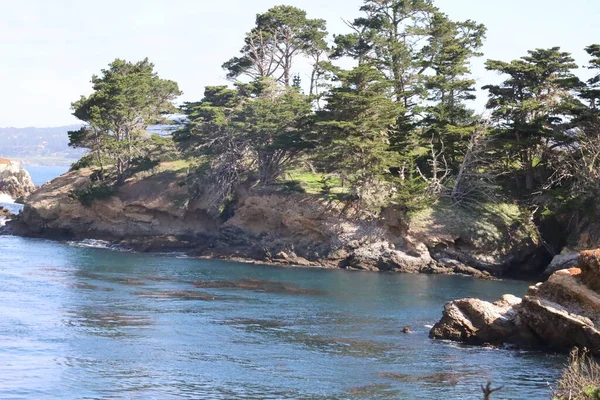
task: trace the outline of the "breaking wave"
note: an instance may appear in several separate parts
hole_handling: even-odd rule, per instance
[[[0,193],[0,205],[1,203],[10,204],[14,204],[14,199],[10,196],[7,194]]]
[[[130,250],[121,246],[113,244],[108,241],[92,239],[85,239],[80,241],[69,241],[68,244],[75,247],[105,249],[117,251],[121,251],[125,252]]]

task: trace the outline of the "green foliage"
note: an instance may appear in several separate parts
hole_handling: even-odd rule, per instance
[[[372,65],[364,64],[349,71],[338,71],[337,78],[342,85],[333,89],[327,98],[327,105],[325,111],[321,112],[318,124],[323,142],[322,156],[327,160],[328,169],[342,172],[355,191],[378,180],[390,179],[390,168],[396,164],[396,153],[390,151],[390,135],[394,128],[397,116],[403,108],[387,96],[390,89],[387,79]]]
[[[520,193],[529,196],[540,186],[541,178],[535,176],[536,160],[544,160],[548,147],[543,144],[549,140],[559,144],[568,142],[570,138],[563,130],[558,129],[565,121],[575,103],[569,91],[577,85],[578,81],[570,71],[577,67],[569,53],[561,52],[559,47],[548,49],[540,49],[529,51],[529,55],[510,62],[487,60],[486,69],[507,75],[508,79],[500,85],[488,85],[483,88],[490,92],[487,108],[491,109],[496,126],[497,143],[500,151],[506,154],[508,163],[516,163],[517,167],[514,172]]]
[[[148,157],[139,156],[131,160],[129,171],[132,175],[133,174],[140,172],[152,170],[154,168],[159,165],[160,162],[157,160],[153,160]]]
[[[426,107],[424,117],[420,124],[423,128],[422,135],[425,140],[435,139],[434,143],[436,150],[440,151],[444,147],[449,166],[454,171],[458,170],[468,143],[468,139],[478,119],[473,116],[473,111],[468,108],[465,102],[475,99],[475,81],[470,75],[470,58],[482,55],[478,51],[483,44],[483,39],[486,31],[485,27],[472,21],[460,22],[450,21],[444,14],[436,13],[431,24],[432,33],[428,44],[423,51],[432,57],[422,62],[435,73],[424,77],[424,86],[428,93],[428,99],[432,104]]]
[[[94,154],[87,154],[80,159],[76,162],[71,165],[70,170],[71,171],[75,171],[79,170],[93,167],[98,166]]]
[[[115,190],[114,186],[101,183],[95,183],[83,189],[77,190],[70,195],[79,201],[85,206],[90,206],[94,201],[99,200],[104,200],[109,198],[115,194]]]
[[[304,10],[291,6],[277,6],[257,15],[254,25],[245,37],[239,55],[222,64],[234,85],[207,86],[202,100],[184,104],[181,109],[187,118],[172,136],[148,135],[148,125],[169,123],[167,115],[177,112],[173,100],[182,93],[175,82],[159,78],[148,59],[135,63],[117,59],[92,80],[94,93],[73,103],[73,114],[86,125],[69,133],[70,146],[91,150],[72,169],[92,168],[97,184],[121,183],[133,175],[173,171],[189,187],[191,197],[202,197],[219,213],[231,206],[239,186],[272,186],[325,199],[342,199],[349,204],[374,210],[392,204],[412,214],[450,201],[464,208],[495,209],[490,203],[505,201],[529,206],[546,203],[543,213],[554,214],[600,196],[600,130],[600,44],[586,47],[595,76],[583,83],[571,72],[577,67],[570,54],[555,48],[531,50],[526,56],[514,61],[488,60],[485,67],[504,76],[503,83],[483,87],[489,92],[488,108],[492,113],[491,121],[484,121],[469,108],[475,97],[475,81],[469,68],[473,59],[480,56],[487,28],[473,20],[453,21],[429,0],[364,0],[359,17],[348,23],[349,33],[334,35],[333,43],[328,43],[325,20],[310,18]],[[300,58],[312,64],[309,96],[302,94],[303,79],[296,68]],[[344,57],[347,69],[335,64]]]
[[[101,75],[91,77],[94,91],[90,96],[84,97],[72,104],[73,115],[87,124],[78,131],[69,132],[70,146],[88,148],[96,157],[102,175],[104,175],[106,157],[114,167],[117,182],[122,183],[127,175],[133,159],[144,155],[140,154],[145,147],[145,142],[148,136],[147,129],[149,125],[170,123],[165,115],[177,112],[173,102],[181,93],[176,82],[159,78],[152,64],[146,59],[137,63],[133,63],[118,59],[110,64],[108,68],[103,70]]]
[[[574,349],[570,355],[569,362],[564,370],[555,390],[555,400],[600,400],[600,366],[586,349]]]
[[[183,108],[189,120],[184,127],[175,134],[175,139],[183,150],[189,154],[207,156],[220,166],[213,169],[223,168],[220,179],[239,181],[255,166],[260,185],[271,185],[298,156],[314,146],[314,141],[310,116],[312,112],[310,99],[293,88],[279,85],[271,79],[260,79],[250,84],[238,84],[235,90],[223,86],[207,88],[202,102],[188,104]]]
[[[235,57],[223,64],[223,68],[227,70],[229,78],[236,79],[242,75],[246,75],[253,79],[260,78],[273,78],[286,86],[290,86],[294,61],[304,55],[308,55],[326,47],[325,38],[327,34],[325,21],[321,19],[309,19],[305,11],[295,7],[280,5],[270,9],[265,13],[257,15],[256,25],[245,38],[245,44],[241,50],[241,57]]]

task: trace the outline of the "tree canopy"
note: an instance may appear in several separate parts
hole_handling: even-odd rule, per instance
[[[168,114],[183,113],[185,117],[171,138],[192,167],[187,180],[191,197],[208,199],[218,211],[234,200],[239,186],[268,190],[295,190],[377,211],[392,204],[408,211],[442,200],[458,206],[481,206],[494,201],[510,201],[537,211],[548,197],[554,200],[555,211],[578,199],[589,199],[599,193],[600,125],[600,44],[587,46],[592,77],[582,81],[576,73],[578,67],[571,54],[557,47],[532,50],[515,60],[486,60],[485,68],[500,75],[500,83],[486,84],[488,117],[472,108],[478,82],[470,71],[473,60],[481,56],[487,28],[474,20],[453,20],[431,0],[365,0],[356,19],[346,22],[347,29],[330,37],[325,20],[314,18],[298,7],[279,5],[259,14],[241,43],[240,53],[223,63],[230,85],[206,86],[203,98],[176,108],[173,101],[181,94],[175,82],[159,78],[149,60],[133,63],[117,59],[92,80],[94,93],[73,103],[74,115],[87,124],[82,129],[69,134],[72,146],[90,149],[86,162],[95,168],[98,179],[123,183],[143,161],[152,163],[160,151],[175,152],[170,137],[152,140],[147,132],[149,125],[169,123]]]
[[[83,96],[72,104],[73,115],[86,124],[80,130],[69,133],[71,146],[88,148],[96,157],[101,169],[101,178],[105,179],[105,163],[112,165],[117,182],[122,183],[136,158],[143,156],[143,142],[149,137],[147,130],[150,125],[164,124],[169,123],[167,116],[178,111],[173,102],[181,93],[176,82],[159,78],[158,74],[154,71],[154,65],[146,59],[135,63],[117,59],[102,70],[101,75],[92,77],[93,93],[87,97]]]

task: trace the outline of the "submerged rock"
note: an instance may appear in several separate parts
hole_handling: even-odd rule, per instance
[[[35,187],[29,173],[18,164],[14,163],[9,160],[0,158],[0,194],[4,194],[9,196],[14,199],[21,199],[26,197],[34,191]]]
[[[573,347],[585,347],[595,354],[600,354],[600,260],[600,251],[581,252],[579,259],[579,267],[556,272],[545,282],[532,286],[522,300],[509,295],[505,296],[498,302],[491,303],[476,299],[465,299],[452,301],[446,304],[442,318],[431,330],[430,337],[458,341],[471,344],[488,344],[497,345],[508,343],[526,347],[533,346],[542,346],[561,351],[567,351]]]

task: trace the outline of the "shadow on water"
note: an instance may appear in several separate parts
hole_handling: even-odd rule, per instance
[[[142,278],[134,277],[127,277],[109,276],[101,274],[83,270],[79,270],[74,273],[75,277],[81,278],[107,282],[114,283],[131,286],[143,286],[147,284]]]
[[[396,389],[393,389],[391,385],[387,384],[371,384],[373,385],[368,385],[353,387],[345,391],[354,398],[367,399],[397,399],[401,398],[402,392]]]
[[[426,374],[408,374],[398,373],[382,372],[378,374],[384,378],[392,379],[399,382],[406,383],[417,383],[430,384],[438,386],[454,386],[466,380],[465,375],[466,374],[460,373],[443,372]],[[470,379],[474,376],[470,375]]]
[[[211,301],[216,300],[221,298],[211,294],[199,291],[185,290],[176,290],[172,291],[167,291],[145,292],[136,292],[133,294],[143,297],[157,299],[164,299],[187,300],[192,300]]]
[[[110,292],[115,290],[111,288],[102,287],[95,285],[83,282],[79,282],[77,283],[73,283],[69,284],[69,287],[76,289],[95,291],[101,291]]]
[[[229,325],[243,330],[247,332],[267,336],[265,340],[272,342],[275,340],[299,345],[306,348],[311,351],[317,351],[321,353],[331,354],[361,358],[377,358],[385,356],[388,352],[393,351],[395,347],[381,342],[369,340],[364,340],[342,337],[336,337],[311,333],[295,329],[293,324],[286,322],[274,320],[250,319],[240,319],[224,322],[225,325]]]
[[[68,327],[82,328],[89,334],[114,338],[126,336],[134,336],[136,330],[142,327],[146,327],[154,325],[155,321],[151,318],[146,316],[114,311],[105,311],[86,307],[70,310],[65,313],[65,318],[62,323]]]
[[[295,285],[285,282],[256,279],[242,279],[238,281],[197,281],[193,282],[193,285],[199,288],[224,289],[238,289],[258,292],[262,292],[280,294],[302,294],[319,295],[324,293],[318,290],[305,289]]]

